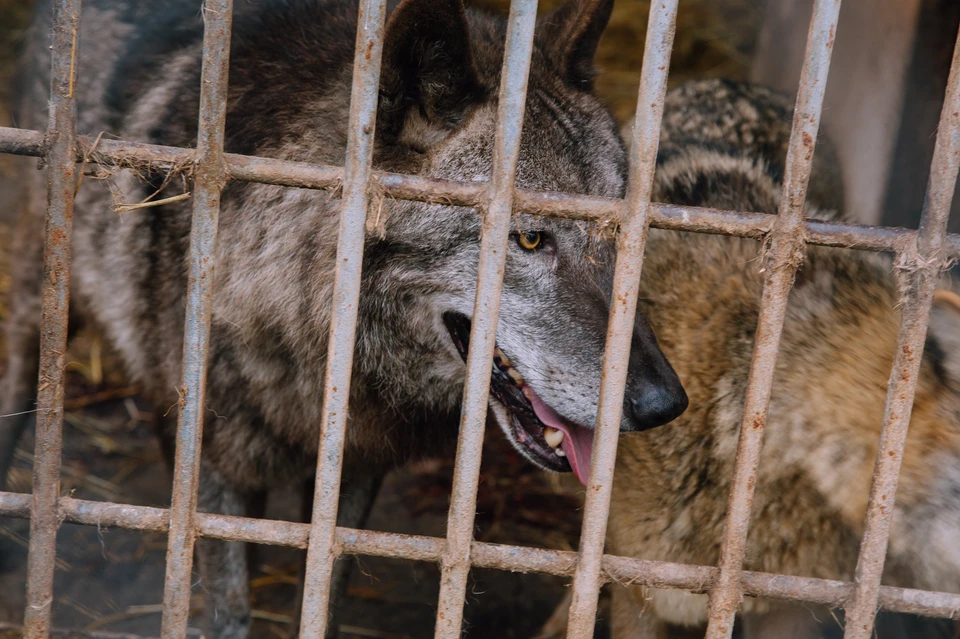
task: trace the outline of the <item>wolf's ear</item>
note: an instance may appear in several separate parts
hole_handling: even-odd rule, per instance
[[[573,87],[587,91],[592,90],[596,71],[593,63],[600,39],[609,21],[613,7],[613,0],[568,0],[565,4],[540,19],[537,28],[536,36],[539,46],[558,67],[565,81]]]
[[[433,126],[452,127],[460,121],[467,105],[479,96],[480,88],[470,49],[469,29],[462,0],[402,0],[392,13],[386,25],[380,86],[378,129],[389,139],[399,135],[409,111],[414,109]]]

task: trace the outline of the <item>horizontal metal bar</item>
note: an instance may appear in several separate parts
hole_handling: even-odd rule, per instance
[[[53,4],[52,62],[46,156],[47,205],[44,238],[42,300],[40,327],[40,347],[32,505],[27,564],[26,602],[24,617],[24,638],[43,639],[49,636],[53,598],[57,534],[60,522],[57,516],[61,469],[65,375],[74,201],[76,186],[76,161],[72,150],[75,146],[77,112],[74,93],[77,71],[75,64],[81,5],[80,0],[59,0]]]
[[[644,560],[607,555],[603,559],[602,579],[607,582],[644,585],[649,587],[707,592],[713,587],[718,570],[714,567]],[[196,519],[198,535],[206,538],[299,548],[307,548],[310,524],[198,513]],[[149,532],[166,533],[168,529],[169,509],[74,499],[64,497],[59,502],[59,518],[66,523]],[[471,545],[471,563],[476,567],[568,577],[574,574],[578,557],[576,552],[501,545],[474,541]],[[834,607],[842,606],[853,589],[854,583],[745,571],[742,584],[746,595],[822,604]],[[346,554],[438,562],[442,556],[445,539],[342,528],[336,528],[337,539],[342,552]],[[943,618],[960,618],[960,594],[881,586],[879,606],[889,611]],[[30,518],[30,494],[0,492],[0,516],[22,519]]]
[[[870,639],[873,633],[877,603],[894,512],[895,498],[919,374],[934,292],[940,276],[947,263],[941,253],[960,167],[960,36],[958,36],[940,118],[929,180],[921,217],[920,228],[915,244],[909,245],[897,256],[902,288],[906,290],[901,306],[901,320],[894,362],[889,380],[883,424],[881,430],[856,573],[856,587],[846,611],[845,639]]]
[[[653,203],[649,214],[652,227],[669,230],[698,232],[761,239],[771,230],[775,215]],[[228,176],[233,180],[315,189],[332,189],[342,184],[343,169],[338,167],[224,153]],[[389,198],[480,208],[487,187],[482,183],[466,183],[375,171],[373,175]],[[616,199],[517,189],[513,209],[521,213],[590,221],[619,221],[621,201]],[[868,226],[848,223],[807,220],[805,224],[807,244],[875,251],[893,251],[916,236],[917,231],[893,227]],[[169,170],[189,165],[193,160],[194,150],[113,140],[100,139],[92,153],[87,153],[88,160],[116,166],[131,164]],[[0,152],[42,157],[44,136],[40,132],[0,127]],[[947,234],[944,250],[948,257],[960,257],[960,234]],[[94,139],[80,136],[79,160],[94,145]]]
[[[128,633],[122,633],[92,630],[84,630],[53,627],[49,629],[50,636],[66,639],[159,639],[149,636],[139,635]],[[22,636],[23,627],[13,623],[4,622],[0,622],[0,636],[8,632],[17,633],[17,636]],[[203,633],[198,629],[189,628],[186,636],[190,638],[203,639]]]

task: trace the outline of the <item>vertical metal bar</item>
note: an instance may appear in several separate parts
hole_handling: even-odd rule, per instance
[[[55,568],[56,540],[59,526],[58,503],[61,464],[65,357],[67,338],[73,212],[76,183],[76,113],[75,94],[77,71],[77,44],[81,4],[80,0],[59,0],[54,3],[51,85],[46,161],[48,206],[46,217],[37,418],[24,626],[24,636],[30,639],[49,637]]]
[[[622,209],[611,305],[607,331],[597,421],[579,552],[579,562],[573,579],[573,597],[568,619],[568,638],[580,638],[593,636],[601,578],[600,573],[611,497],[612,483],[638,297],[644,250],[649,226],[649,213],[671,53],[675,32],[678,0],[664,0],[651,3],[644,52],[631,152],[629,181]]]
[[[372,168],[377,104],[386,12],[386,0],[362,0],[359,9],[343,189],[330,329],[325,376],[317,471],[303,595],[300,638],[322,638],[327,631],[329,597],[334,563],[340,551],[336,541],[336,525],[358,311],[366,218],[369,201],[368,185]]]
[[[898,261],[904,267],[901,273],[909,288],[902,307],[897,349],[889,383],[885,411],[866,516],[854,589],[847,607],[845,639],[869,639],[872,634],[897,487],[929,320],[929,313],[937,281],[945,262],[942,250],[960,164],[960,35],[958,35],[941,115],[929,179],[916,246],[898,254]]]
[[[742,597],[742,568],[750,516],[776,362],[788,298],[804,248],[804,228],[803,209],[812,163],[840,7],[840,0],[817,0],[814,4],[795,110],[778,215],[773,229],[767,278],[764,285],[752,361],[746,394],[727,516],[720,554],[718,582],[709,599],[707,639],[730,639],[735,615]]]
[[[513,0],[510,7],[498,107],[488,204],[483,217],[477,286],[467,361],[467,369],[450,507],[447,523],[447,540],[441,560],[442,570],[438,608],[434,637],[456,639],[460,637],[466,587],[470,566],[470,546],[472,541],[483,439],[489,400],[489,387],[512,212],[516,176],[536,20],[537,0]]]
[[[179,412],[166,564],[161,635],[162,639],[177,639],[186,635],[189,612],[194,541],[196,536],[195,520],[199,477],[211,316],[216,242],[221,192],[226,180],[223,152],[229,64],[230,36],[233,7],[232,0],[206,0],[203,9],[204,29],[198,138],[194,173],[193,212],[189,254],[189,268]]]

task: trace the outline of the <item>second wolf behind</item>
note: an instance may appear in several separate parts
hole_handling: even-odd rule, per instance
[[[865,252],[808,246],[791,292],[775,375],[762,459],[757,479],[745,566],[748,570],[848,581],[853,580],[898,330],[901,283],[891,258]],[[614,555],[710,566],[718,562],[766,266],[760,243],[747,239],[652,230],[648,240],[641,284],[641,305],[689,394],[691,407],[670,430],[623,435],[619,445],[608,532],[608,551]],[[895,509],[884,584],[960,593],[960,316],[946,280],[932,312]],[[659,202],[776,214],[792,109],[791,101],[759,87],[710,80],[682,86],[667,96],[654,198]],[[673,639],[703,635],[708,595],[614,584],[611,621],[613,639]],[[741,611],[745,639],[818,639],[835,636],[838,626],[831,612],[800,604],[777,604],[746,597]],[[807,212],[809,217],[834,218],[837,203],[835,165],[829,154],[815,164]],[[955,636],[939,629],[950,623],[898,618],[882,617],[877,627],[880,639],[937,639]]]

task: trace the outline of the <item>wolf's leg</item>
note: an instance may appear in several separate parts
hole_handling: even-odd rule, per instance
[[[338,526],[348,528],[364,528],[381,485],[384,474],[380,468],[370,469],[345,469],[342,482],[338,508]],[[354,560],[352,556],[344,556],[337,559],[333,569],[331,595],[329,607],[331,622],[328,626],[327,637],[331,639],[338,636],[340,605],[346,597],[347,586]]]
[[[287,635],[288,639],[297,639],[300,629],[301,613],[304,591],[306,551],[300,551],[299,568],[297,578],[297,590],[294,602],[294,622],[289,626]],[[314,481],[308,480],[301,485],[300,508],[301,506],[300,521],[308,523],[311,521],[314,486]]]
[[[251,623],[249,580],[246,555],[243,543],[203,539],[197,541],[197,551],[201,582],[206,593],[205,615],[211,638],[216,639],[243,639],[248,637]],[[237,516],[245,516],[248,498],[228,482],[207,463],[203,461],[198,496],[198,511]]]
[[[572,601],[573,592],[572,588],[568,588],[566,593],[549,618],[544,624],[534,639],[561,639],[566,637],[569,611]]]
[[[7,353],[7,361],[0,387],[0,490],[6,489],[8,475],[16,447],[29,422],[33,419],[36,399],[35,392],[38,379],[42,279],[43,275],[43,248],[44,226],[43,203],[39,196],[31,197],[35,192],[43,193],[42,177],[28,175],[25,184],[22,208],[19,212],[11,247],[11,276],[9,302],[9,315],[4,328]]]
[[[362,528],[366,522],[380,488],[384,474],[380,468],[358,468],[344,467],[338,507],[337,525],[346,528]],[[327,638],[338,637],[338,608],[345,596],[352,565],[352,557],[341,557],[336,560],[333,571],[329,604],[330,622],[327,626]],[[296,604],[295,621],[287,635],[292,639],[298,636],[304,584],[304,562],[301,566]],[[311,521],[314,483],[310,481],[304,485],[302,495],[303,520]]]
[[[13,328],[9,326],[6,332],[8,351],[7,366],[0,385],[2,392],[0,399],[0,490],[6,490],[8,477],[18,443],[32,418],[35,407],[35,395],[34,390],[38,376],[38,368],[39,334],[35,326]],[[12,316],[9,324],[14,324]]]
[[[612,588],[611,611],[611,639],[668,639],[666,624],[662,623],[651,608],[645,601],[645,596],[642,588],[635,586],[628,587],[616,587]]]
[[[782,605],[765,614],[754,614],[748,613],[743,615],[743,639],[823,639],[819,624],[812,610],[802,605]]]
[[[267,491],[255,491],[245,495],[245,509],[244,516],[250,518],[261,519],[265,518],[268,494]],[[246,555],[248,570],[248,579],[252,580],[261,562],[261,544],[249,543],[245,545],[246,547]]]

